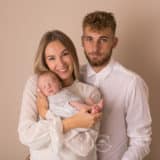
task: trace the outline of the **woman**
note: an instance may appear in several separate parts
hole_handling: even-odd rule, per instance
[[[80,112],[69,118],[62,120],[51,112],[48,107],[48,102],[46,97],[39,91],[37,93],[37,74],[43,71],[49,70],[53,72],[61,79],[63,83],[63,87],[68,87],[72,92],[77,94],[84,99],[90,97],[96,101],[100,100],[100,95],[99,91],[95,88],[86,84],[82,83],[78,81],[79,77],[79,65],[77,56],[75,48],[72,42],[65,34],[60,31],[55,30],[44,34],[40,42],[38,50],[36,56],[34,64],[34,70],[35,74],[27,81],[24,91],[23,95],[21,112],[20,117],[18,130],[20,139],[22,143],[28,146],[30,150],[30,156],[31,160],[54,160],[52,159],[60,160],[67,159],[66,157],[67,155],[69,160],[91,160],[96,159],[94,143],[96,138],[94,133],[92,129],[86,132],[82,132],[82,133],[78,135],[74,133],[74,128],[91,128],[97,121],[100,117],[101,113],[92,114],[88,114],[89,108]],[[83,143],[77,145],[77,142],[83,138]],[[39,119],[38,117],[42,117]]]

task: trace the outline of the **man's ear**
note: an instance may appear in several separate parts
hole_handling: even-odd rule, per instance
[[[81,37],[81,44],[83,48],[84,45],[83,38],[83,34]]]
[[[113,42],[113,48],[115,48],[117,46],[118,42],[118,38],[116,37],[114,37]]]

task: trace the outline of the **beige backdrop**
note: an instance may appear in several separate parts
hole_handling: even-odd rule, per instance
[[[26,80],[32,72],[32,66],[33,60],[38,43],[43,33],[51,29],[61,29],[71,37],[75,43],[79,56],[81,64],[86,62],[85,58],[84,58],[80,40],[81,32],[81,25],[82,17],[88,12],[96,10],[105,10],[114,12],[118,24],[117,35],[119,38],[119,43],[114,52],[115,57],[126,66],[138,73],[144,78],[148,85],[150,90],[150,96],[151,112],[153,120],[153,140],[151,148],[151,153],[146,160],[160,160],[160,124],[160,104],[159,100],[160,86],[160,62],[159,46],[160,38],[160,2],[156,0],[149,1],[145,0],[101,0],[97,1],[91,0],[44,0],[0,0],[0,75],[0,105],[1,109],[0,124],[1,128],[0,133],[0,160],[23,160],[29,150],[19,143],[17,132],[17,126],[20,109],[20,106],[23,88]]]

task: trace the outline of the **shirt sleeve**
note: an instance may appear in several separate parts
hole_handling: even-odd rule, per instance
[[[151,127],[151,118],[149,109],[148,96],[148,89],[145,83],[140,77],[136,77],[132,82],[128,89],[126,105],[126,116],[127,134],[129,138],[129,145],[128,149],[124,154],[122,158],[122,160],[141,160],[150,152],[151,134],[152,134]]]
[[[96,146],[95,147],[96,143],[96,140],[98,136],[99,126],[99,124],[98,121],[94,128],[87,129],[84,131],[79,131],[80,128],[74,129],[68,132],[64,135],[65,139],[64,143],[67,148],[68,148],[74,153],[80,156],[85,157],[93,150],[94,150]]]
[[[63,136],[62,135],[62,127],[61,120],[57,117],[52,114],[48,111],[47,116],[47,120],[39,119],[36,105],[36,78],[33,76],[27,81],[23,94],[21,109],[21,110],[18,127],[19,138],[22,144],[26,145],[27,146],[31,149],[36,150],[48,147],[50,145],[52,145],[58,141],[58,139],[54,138],[56,134],[60,133],[59,137]]]

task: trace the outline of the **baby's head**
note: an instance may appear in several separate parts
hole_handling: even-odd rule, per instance
[[[54,95],[55,94],[61,90],[62,86],[60,79],[53,73],[49,71],[43,71],[45,72],[41,72],[38,76],[38,84],[37,82],[38,87],[42,93],[46,96]]]

